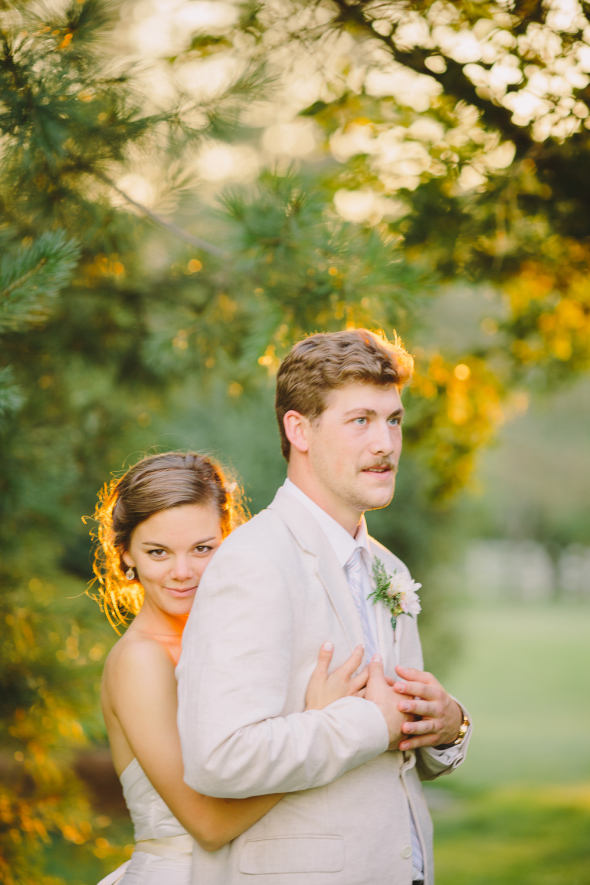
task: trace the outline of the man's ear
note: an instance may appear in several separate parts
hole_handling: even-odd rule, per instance
[[[285,413],[283,420],[286,435],[291,445],[299,452],[304,453],[308,451],[309,445],[308,437],[310,425],[309,419],[294,410],[291,410]]]

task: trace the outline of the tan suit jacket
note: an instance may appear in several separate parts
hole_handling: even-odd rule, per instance
[[[340,666],[363,639],[360,621],[343,571],[321,529],[305,506],[281,488],[270,506],[228,537],[206,570],[184,633],[182,654],[177,671],[179,687],[179,722],[186,781],[192,788],[207,795],[236,798],[286,791],[286,795],[269,813],[233,842],[211,855],[194,846],[193,885],[280,885],[411,885],[412,869],[409,804],[411,805],[423,847],[426,881],[432,884],[432,825],[419,781],[445,773],[462,761],[463,752],[450,763],[425,752],[388,751],[388,731],[382,714],[372,702],[359,698],[344,698],[321,711],[304,711],[305,691],[323,641],[331,640],[335,646],[333,666]],[[422,656],[415,618],[400,616],[394,639],[388,611],[379,603],[376,612],[378,639],[386,674],[393,677],[396,663],[423,669]],[[389,570],[406,568],[400,561],[372,539],[371,546]]]

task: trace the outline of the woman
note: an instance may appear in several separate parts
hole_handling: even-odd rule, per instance
[[[144,458],[102,492],[96,514],[99,541],[95,569],[99,582],[101,604],[115,629],[129,614],[136,615],[121,639],[115,644],[106,661],[102,687],[102,705],[114,762],[135,829],[136,846],[131,860],[102,881],[99,885],[189,885],[193,838],[205,851],[215,851],[242,833],[280,801],[282,795],[268,795],[237,800],[212,798],[196,793],[184,783],[180,743],[176,722],[177,707],[174,669],[180,656],[182,635],[201,576],[223,539],[243,518],[235,483],[228,485],[219,466],[203,455],[173,452]],[[332,645],[324,644],[306,693],[306,709],[321,709],[339,698],[364,691],[367,673],[352,677],[362,660],[363,650],[359,646],[345,664],[328,676]]]

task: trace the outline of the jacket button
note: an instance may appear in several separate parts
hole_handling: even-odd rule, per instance
[[[409,859],[412,855],[412,847],[410,846],[405,846],[401,851],[401,856],[405,859]]]

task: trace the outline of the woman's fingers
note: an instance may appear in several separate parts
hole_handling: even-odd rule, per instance
[[[362,662],[364,655],[364,646],[358,645],[348,659],[341,666],[337,671],[343,678],[347,680],[351,678],[353,673],[356,671]]]
[[[365,687],[367,683],[369,675],[369,670],[366,666],[359,675],[355,677],[350,680],[349,690],[350,694],[355,694]]]
[[[327,678],[329,665],[332,659],[334,648],[333,643],[328,641],[323,644],[318,655],[318,662],[315,669],[314,674],[321,677]]]

